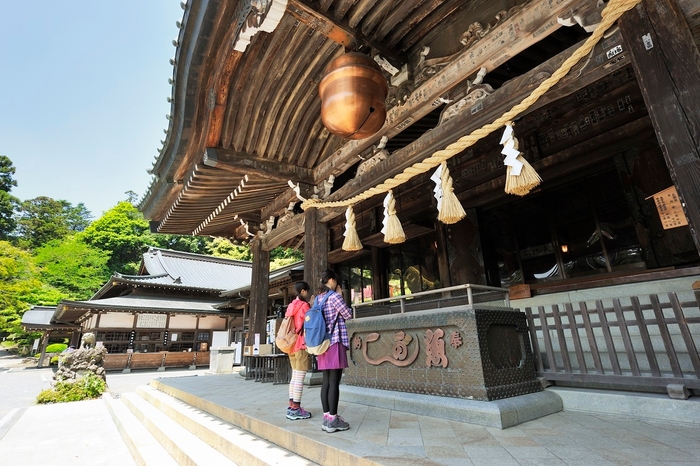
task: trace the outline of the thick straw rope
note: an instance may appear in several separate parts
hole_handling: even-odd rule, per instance
[[[642,0],[611,0],[601,13],[602,21],[581,47],[574,52],[549,78],[544,81],[525,99],[492,123],[487,124],[449,145],[445,149],[437,151],[427,158],[408,167],[401,173],[362,193],[345,200],[335,201],[321,201],[317,199],[308,199],[301,204],[302,209],[315,208],[333,208],[350,206],[379,194],[384,193],[399,186],[414,177],[427,172],[502,127],[508,122],[513,120],[531,106],[545,93],[565,76],[575,64],[588,55],[604,34],[622,14],[636,6]]]

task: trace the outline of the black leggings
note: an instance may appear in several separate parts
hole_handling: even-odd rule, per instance
[[[339,402],[339,387],[343,369],[331,369],[329,370],[322,370],[323,378],[321,390],[321,400],[324,413],[329,413],[336,416]]]

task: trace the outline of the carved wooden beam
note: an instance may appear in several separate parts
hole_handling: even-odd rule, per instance
[[[463,107],[459,113],[407,146],[393,153],[385,160],[364,175],[357,177],[329,196],[328,201],[345,199],[365,191],[380,181],[391,177],[401,172],[407,167],[423,159],[437,150],[442,149],[462,136],[494,120],[528,96],[539,84],[550,76],[581,44],[581,42],[525,74],[506,83],[492,94],[480,100],[470,107]],[[616,33],[597,45],[588,61],[576,67],[560,81],[558,85],[545,94],[530,108],[530,112],[590,84],[629,63],[628,57],[623,53],[607,59],[606,51],[614,48],[622,42],[620,33]],[[323,209],[320,220],[326,222],[342,213],[345,209]]]
[[[291,180],[296,183],[297,182],[309,183],[314,179],[311,170],[306,168],[267,159],[253,158],[246,153],[220,149],[208,148],[204,152],[203,161],[204,165],[221,169],[240,175],[251,174],[267,179],[285,182]]]
[[[280,195],[273,201],[261,210],[261,218],[266,219],[272,216],[277,216],[287,208],[291,202],[295,203],[300,200],[297,196],[296,190],[290,188]],[[300,195],[306,199],[311,197],[313,190],[312,186],[307,184],[300,184]]]
[[[262,237],[263,244],[262,246],[263,250],[269,251],[282,244],[292,239],[298,235],[304,233],[304,220],[305,216],[302,214],[297,214],[289,220],[280,228],[276,228]]]
[[[374,43],[370,40],[364,37],[360,31],[356,31],[347,25],[340,24],[313,7],[309,3],[304,0],[289,0],[287,6],[287,10],[291,15],[311,28],[317,31],[347,49],[354,50],[361,45],[366,45],[376,50],[383,56],[393,62],[392,64],[399,67],[407,61],[407,58],[398,52],[390,49],[378,43]]]
[[[318,166],[314,173],[317,183],[333,174],[338,175],[346,170],[357,161],[357,154],[376,143],[383,136],[393,137],[398,134],[412,123],[431,112],[438,104],[437,99],[455,86],[476,73],[483,67],[491,71],[522,51],[546,37],[562,27],[557,18],[567,13],[571,8],[580,6],[580,0],[560,0],[546,2],[532,1],[493,29],[487,35],[457,56],[446,66],[412,93],[404,105],[394,107],[389,110],[384,127],[376,134],[370,138],[350,142],[346,144]]]

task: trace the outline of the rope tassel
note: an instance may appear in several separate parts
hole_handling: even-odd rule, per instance
[[[348,251],[354,251],[361,250],[363,247],[360,241],[356,228],[356,221],[354,212],[352,206],[348,206],[346,210],[346,223],[344,235],[345,237],[342,247],[343,250]]]
[[[446,224],[454,224],[467,216],[461,204],[454,193],[453,182],[446,164],[444,160],[430,179],[436,183],[434,190],[438,206],[438,220]]]
[[[383,202],[384,208],[384,218],[383,223],[384,225],[381,231],[384,235],[384,242],[390,244],[398,244],[406,241],[406,237],[400,221],[397,215],[395,206],[396,202],[393,195],[393,193],[390,189]]]
[[[522,155],[518,147],[518,141],[513,135],[513,130],[512,123],[507,123],[506,128],[500,142],[504,147],[501,153],[505,155],[504,163],[507,167],[505,186],[505,193],[521,196],[525,196],[542,182],[541,177]]]

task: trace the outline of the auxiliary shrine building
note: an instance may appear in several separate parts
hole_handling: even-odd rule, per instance
[[[81,334],[91,332],[108,351],[106,369],[146,368],[209,365],[209,352],[213,342],[226,347],[231,341],[231,333],[243,329],[244,303],[223,310],[218,308],[228,302],[220,293],[236,285],[250,284],[251,266],[249,262],[155,248],[150,248],[143,256],[138,275],[124,275],[117,273],[88,301],[63,300],[54,308],[35,308],[24,313],[22,325],[27,331],[43,331],[42,353],[50,336],[70,336],[73,344],[79,344]],[[222,338],[215,342],[216,331]]]
[[[391,366],[399,378],[430,379],[435,370],[427,353],[438,347],[419,347],[413,361],[384,359],[385,341],[402,331],[414,340],[401,340],[410,355],[427,333],[443,332],[447,343],[437,362],[457,365],[465,334],[447,320],[429,324],[409,322],[412,311],[487,305],[521,309],[524,321],[499,325],[490,317],[476,326],[493,340],[481,350],[490,356],[493,377],[528,360],[536,374],[555,383],[658,391],[671,385],[700,390],[700,312],[697,305],[700,274],[700,52],[700,3],[689,0],[440,1],[342,0],[189,0],[174,45],[171,105],[165,141],[151,169],[153,179],[139,206],[154,232],[214,236],[249,241],[254,256],[248,293],[247,345],[274,312],[269,301],[269,251],[278,246],[305,248],[304,278],[315,286],[323,269],[333,267],[347,284],[357,315],[351,354],[358,367],[349,370],[345,381],[396,389],[368,376],[369,368]],[[199,313],[199,326],[188,325],[190,333],[220,318]],[[375,329],[362,316],[395,316]],[[505,335],[524,344],[500,347],[496,342]],[[520,355],[513,362],[503,355],[512,350]],[[433,372],[419,373],[426,362]],[[409,391],[433,391],[411,385]]]

